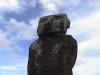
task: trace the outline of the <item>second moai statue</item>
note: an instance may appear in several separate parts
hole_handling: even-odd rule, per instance
[[[29,51],[28,69],[28,75],[73,75],[72,70],[73,67],[75,63],[77,56],[77,43],[75,39],[70,35],[66,35],[66,32],[69,27],[70,27],[70,23],[69,19],[68,19],[66,14],[56,14],[58,15],[53,15],[45,16],[40,18],[38,26],[37,33],[39,37],[36,41],[31,44]]]

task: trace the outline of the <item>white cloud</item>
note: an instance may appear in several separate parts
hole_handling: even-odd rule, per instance
[[[4,14],[4,12],[16,12],[17,14],[21,14],[22,12],[25,11],[27,7],[35,7],[37,3],[37,1],[36,0],[28,0],[28,1],[27,0],[0,0],[0,14]],[[20,13],[21,12],[21,13]]]
[[[79,34],[78,35],[82,33],[85,33],[91,35],[91,36],[96,34],[97,35],[99,31],[100,25],[99,27],[100,21],[99,22],[100,16],[100,11],[96,11],[91,14],[88,14],[88,15],[81,18],[80,16],[80,18],[78,17],[79,18],[72,21],[71,20],[71,24],[70,33],[75,35]]]
[[[62,13],[66,11],[66,12],[70,10],[68,9],[72,9],[73,6],[78,6],[79,5],[81,1],[79,0],[39,0],[39,2],[42,6],[40,7],[43,9],[42,14],[42,16],[54,14],[58,14],[59,12]]]
[[[41,3],[43,7],[41,8],[51,11],[56,11],[56,9],[57,11],[56,6],[54,2],[51,1],[53,0],[49,1],[51,0],[40,0],[40,4]]]
[[[62,0],[63,4],[63,7],[67,7],[67,5],[70,9],[71,6],[78,6],[81,2],[81,0]]]
[[[80,0],[70,0],[67,2],[74,5],[78,5],[80,2]]]
[[[91,53],[91,50],[93,54],[94,53],[97,51],[98,53],[100,49],[99,43],[100,45],[100,38],[99,31],[100,33],[100,28],[99,24],[100,26],[100,20],[99,22],[100,18],[100,11],[98,10],[99,11],[95,11],[88,15],[76,18],[76,19],[71,21],[71,27],[68,32],[69,33],[75,37],[75,38],[78,42],[78,56],[76,64],[73,70],[74,70],[74,74],[77,75],[81,75],[79,74],[84,75],[93,75],[100,74],[100,70],[99,72],[100,66],[99,68],[100,64],[100,60],[99,62],[100,57],[98,55],[92,56],[93,55],[89,56],[88,53],[90,53]],[[87,53],[87,54],[82,53],[85,52]],[[79,40],[81,39],[82,41]]]
[[[12,49],[9,45],[11,44],[11,40],[10,42],[6,37],[6,35],[2,32],[0,30],[0,50],[4,50],[4,49],[8,50],[12,50]]]
[[[11,71],[16,70],[21,71],[22,70],[26,71],[27,69],[27,61],[29,61],[25,58],[20,58],[16,60],[15,61],[17,62],[13,63],[13,66],[11,62],[9,65],[3,65],[3,63],[1,67],[0,65],[0,69],[7,70],[13,70]],[[8,62],[7,60],[6,62]],[[13,62],[14,62],[14,61],[13,60]]]
[[[17,70],[17,68],[13,66],[3,66],[0,68],[4,69],[9,70]]]
[[[13,50],[23,51],[23,47],[21,47],[15,43],[17,42],[13,40],[11,40],[8,38],[7,37],[9,32],[5,33],[7,32],[2,32],[0,29],[0,50],[12,51]],[[11,38],[13,37],[10,37],[10,39]],[[12,35],[8,35],[10,36]],[[15,38],[13,38],[13,39],[14,39]]]
[[[5,22],[3,18],[3,16],[0,15],[0,24],[6,23]]]
[[[12,66],[13,65],[5,66],[1,66],[0,68],[6,70],[26,70],[26,66],[27,64],[22,65],[24,64],[20,65],[16,65]]]
[[[100,60],[99,62],[100,57],[85,57],[79,56],[78,60],[79,59],[81,59],[81,60],[83,63],[75,66],[73,70],[75,74],[76,73],[75,75],[81,75],[79,74],[84,75],[93,75],[100,74],[100,70],[99,72],[100,68],[99,65],[100,67]],[[81,61],[76,60],[79,62]]]
[[[98,35],[99,36],[95,36],[87,40],[80,43],[79,44],[79,50],[82,51],[86,51],[89,50],[87,51],[94,50],[95,52],[95,49],[98,50],[100,49],[100,45],[99,47],[100,43],[100,36]]]
[[[100,9],[100,1],[98,0],[93,0],[90,2],[88,2],[91,7],[96,9],[96,10]]]
[[[3,25],[1,26],[5,29],[4,31],[1,27],[0,30],[0,50],[4,50],[4,49],[9,51],[10,50],[14,50],[23,51],[23,47],[20,46],[15,43],[18,42],[21,40],[30,40],[38,38],[37,37],[37,33],[36,33],[38,22],[39,19],[33,19],[29,21],[31,22],[27,25],[24,21],[19,22],[15,19],[13,19],[13,18],[8,21],[6,21],[1,15],[0,18],[0,22],[1,20]]]
[[[100,31],[100,25],[99,27],[100,23],[100,20],[99,22],[100,16],[100,11],[95,11],[97,12],[93,12],[93,13],[86,16],[87,17],[84,16],[83,18],[79,18],[75,20],[73,20],[71,24],[71,28],[69,29],[69,33],[76,37],[77,39],[78,40],[80,40],[78,38],[81,36],[81,40],[82,39],[84,40],[82,42],[78,41],[78,42],[79,46],[79,51],[83,50],[87,50],[87,49],[91,50],[92,49],[96,49],[100,48],[99,46],[100,42],[100,36],[98,35]]]
[[[21,57],[22,56],[18,54],[13,52],[10,52],[8,55],[8,57],[12,58],[17,59]]]
[[[8,25],[5,26],[5,27],[8,31],[9,32],[11,33],[8,35],[12,35],[13,32],[14,34],[15,32],[14,36],[12,36],[14,41],[14,39],[25,40],[31,40],[36,37],[34,35],[36,32],[36,27],[35,26],[37,25],[33,25],[29,24],[28,26],[25,22],[19,22],[12,18],[12,20],[11,18],[8,24]],[[36,24],[37,21],[35,19],[34,23]],[[36,22],[35,23],[35,21],[36,21]]]
[[[29,6],[35,7],[38,1],[36,0],[29,0],[25,3],[29,2]]]
[[[0,0],[0,11],[2,11],[6,12],[4,11],[8,12],[15,11],[16,12],[23,11],[23,7],[20,5],[20,1],[18,0]]]
[[[40,7],[43,9],[42,16],[46,15],[55,14],[53,13],[58,13],[59,7],[63,5],[63,1],[59,0],[55,1],[57,0],[39,0],[39,2],[42,6]]]

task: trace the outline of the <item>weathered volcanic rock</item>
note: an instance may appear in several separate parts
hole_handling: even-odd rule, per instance
[[[77,43],[75,39],[70,35],[66,35],[66,32],[69,27],[70,27],[70,23],[69,19],[68,19],[66,14],[56,14],[58,15],[53,15],[45,16],[40,18],[38,26],[37,33],[39,37],[36,41],[32,43],[29,49],[29,53],[28,68],[28,75],[73,75],[72,73],[72,69],[75,63],[77,56]]]

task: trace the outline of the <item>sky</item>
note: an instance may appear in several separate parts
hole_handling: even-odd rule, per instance
[[[29,50],[29,47],[31,44],[33,42],[38,38],[37,33],[36,34],[38,22],[40,17],[48,15],[58,14],[63,13],[67,14],[69,19],[70,19],[71,23],[70,27],[66,33],[66,34],[71,35],[77,40],[78,44],[78,54],[76,63],[73,69],[73,71],[74,75],[100,75],[100,34],[99,36],[100,28],[100,0],[0,0],[0,75],[27,75],[27,66]]]

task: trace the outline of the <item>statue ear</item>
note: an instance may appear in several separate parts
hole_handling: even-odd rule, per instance
[[[70,21],[67,17],[67,28],[70,28]]]

